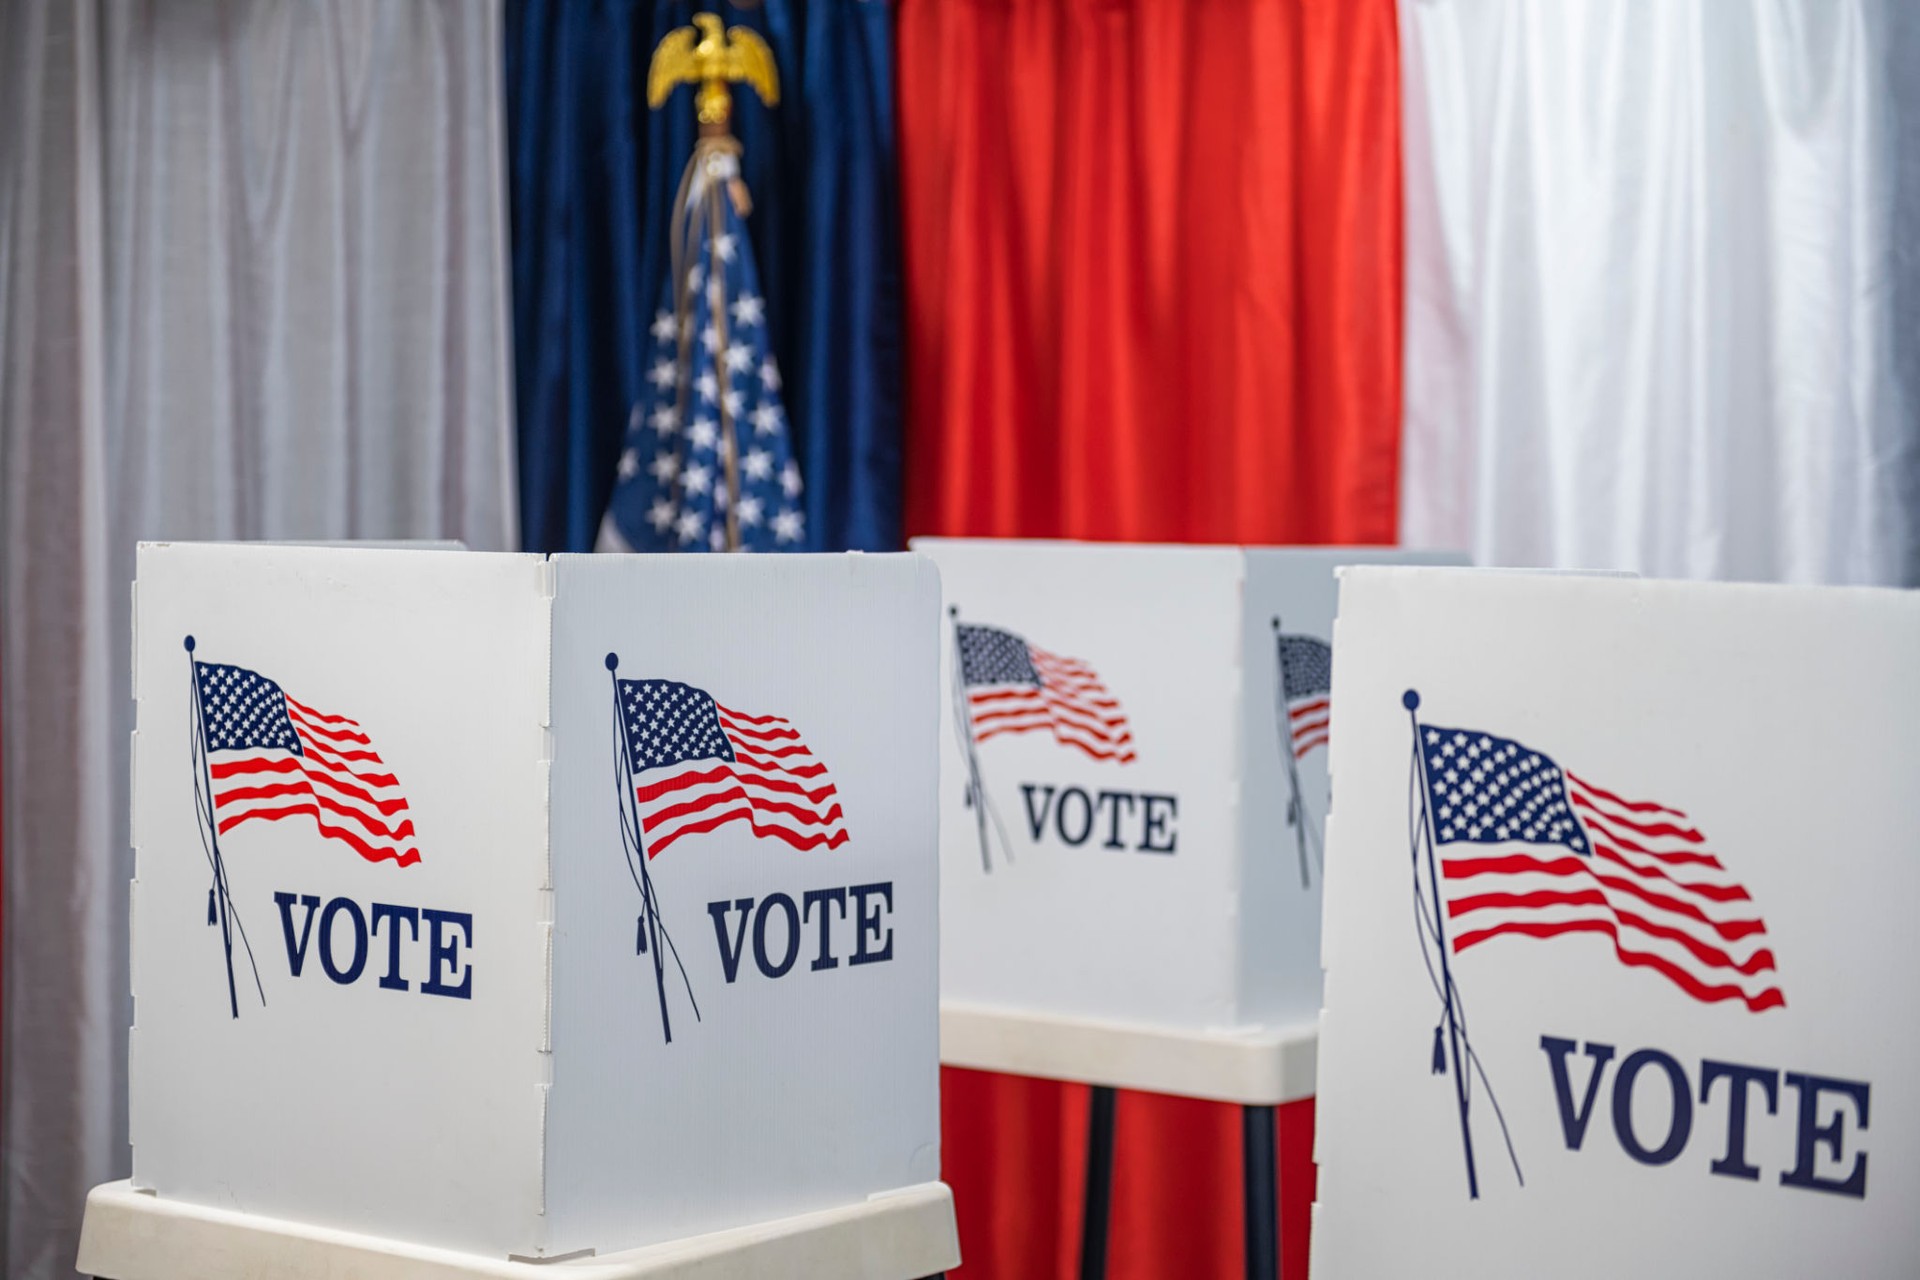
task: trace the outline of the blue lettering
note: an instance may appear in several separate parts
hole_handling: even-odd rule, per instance
[[[1712,1084],[1722,1077],[1729,1079],[1729,1117],[1728,1138],[1725,1156],[1712,1162],[1710,1169],[1714,1174],[1752,1180],[1759,1179],[1759,1169],[1745,1161],[1748,1110],[1749,1084],[1762,1084],[1768,1115],[1777,1114],[1778,1071],[1713,1060],[1703,1060],[1700,1102],[1704,1105],[1708,1102]]]
[[[1587,1042],[1586,1054],[1594,1060],[1584,1099],[1577,1109],[1573,1104],[1566,1056],[1576,1048],[1573,1040],[1542,1035],[1541,1046],[1549,1058],[1553,1082],[1566,1144],[1570,1150],[1578,1151],[1581,1147],[1606,1065],[1615,1052],[1613,1046]]]
[[[387,972],[379,979],[379,986],[386,989],[405,991],[410,987],[409,982],[400,976],[401,939],[399,925],[403,920],[409,927],[411,937],[417,942],[419,913],[416,908],[376,902],[371,904],[371,933],[378,937],[383,920],[388,924],[389,955]]]
[[[1863,1199],[1866,1194],[1867,1152],[1857,1152],[1850,1171],[1844,1179],[1821,1177],[1815,1173],[1817,1147],[1825,1145],[1836,1163],[1844,1159],[1844,1107],[1837,1107],[1831,1120],[1825,1125],[1817,1124],[1820,1093],[1834,1093],[1853,1102],[1859,1131],[1868,1129],[1870,1086],[1865,1083],[1790,1072],[1785,1074],[1785,1083],[1799,1091],[1797,1150],[1795,1168],[1780,1175],[1781,1184]]]
[[[460,967],[459,948],[463,939],[469,951],[472,947],[472,913],[445,911],[423,907],[420,914],[429,923],[429,974],[421,985],[421,993],[464,999],[471,999],[473,971],[470,959],[456,986],[447,981]]]
[[[1081,847],[1095,837],[1097,827],[1104,824],[1105,830],[1098,842],[1105,849],[1171,854],[1177,851],[1177,796],[1111,790],[1090,791],[1081,787],[1020,783],[1029,836],[1037,844],[1049,833],[1069,847]]]
[[[868,907],[869,897],[884,901],[886,912],[892,911],[892,886],[890,882],[850,886],[849,891],[855,898],[856,950],[849,960],[850,964],[857,965],[889,961],[893,954],[893,934],[890,926],[883,927],[879,902],[869,912]],[[879,950],[870,950],[868,944],[870,934],[876,939],[884,939]]]
[[[1616,1135],[1623,1149],[1635,1160],[1649,1165],[1665,1165],[1678,1157],[1689,1139],[1692,1120],[1691,1089],[1683,1068],[1672,1056],[1655,1049],[1640,1049],[1624,1059],[1616,1076],[1613,1095],[1613,1118]],[[1639,1074],[1648,1065],[1658,1065],[1667,1076],[1672,1093],[1672,1108],[1668,1134],[1661,1146],[1650,1149],[1640,1143],[1632,1127],[1632,1090]]]
[[[797,958],[799,946],[800,921],[798,911],[792,899],[784,893],[775,892],[762,900],[754,920],[754,951],[757,966],[766,977],[777,979],[783,976],[791,969]],[[786,915],[785,933],[786,949],[784,957],[776,964],[769,963],[766,945],[766,927],[769,910],[777,905]]]
[[[1141,851],[1172,854],[1176,852],[1177,832],[1171,825],[1177,817],[1177,797],[1170,795],[1152,795],[1143,793],[1140,798],[1143,809]],[[1162,835],[1165,840],[1164,844],[1155,843]]]
[[[357,903],[348,898],[336,897],[329,902],[322,913],[320,921],[321,943],[320,959],[327,976],[339,984],[348,984],[358,979],[365,966],[368,944],[366,920]],[[336,965],[334,955],[334,924],[337,917],[343,911],[349,914],[353,933],[353,949],[351,962],[344,970]]]
[[[817,904],[820,908],[820,919],[818,935],[819,945],[818,952],[810,967],[814,971],[838,967],[840,960],[831,952],[828,903],[838,905],[842,920],[846,918],[846,889],[839,887],[809,890],[803,894],[802,922],[808,918]]]
[[[1709,1163],[1711,1174],[1757,1183],[1762,1172],[1747,1156],[1753,1088],[1757,1085],[1768,1115],[1778,1115],[1780,1082],[1798,1091],[1795,1167],[1779,1175],[1781,1185],[1857,1198],[1866,1196],[1868,1152],[1847,1149],[1848,1103],[1858,1132],[1868,1130],[1870,1084],[1703,1058],[1698,1105],[1709,1105],[1716,1081],[1728,1080],[1728,1126],[1725,1153]],[[1668,1165],[1681,1155],[1691,1136],[1695,1105],[1686,1070],[1672,1055],[1647,1047],[1624,1057],[1613,1082],[1612,1121],[1620,1146],[1634,1161],[1651,1166]],[[1576,1107],[1567,1062],[1577,1043],[1570,1039],[1542,1035],[1540,1043],[1549,1060],[1564,1135],[1569,1149],[1579,1151],[1614,1046],[1587,1041],[1584,1049],[1592,1064],[1583,1099]],[[1634,1128],[1633,1100],[1638,1079],[1648,1067],[1657,1067],[1667,1080],[1672,1100],[1667,1129],[1657,1146],[1643,1142]],[[1819,1172],[1822,1162],[1830,1162],[1833,1172]],[[1822,1108],[1822,1095],[1829,1099],[1830,1107]]]
[[[1096,809],[1105,806],[1108,812],[1108,834],[1103,846],[1109,849],[1123,849],[1125,845],[1120,837],[1121,803],[1125,803],[1130,814],[1138,799],[1133,793],[1101,790],[1098,794]]]
[[[1061,792],[1054,810],[1056,831],[1064,843],[1076,847],[1085,843],[1091,833],[1093,818],[1093,804],[1087,793],[1079,787],[1066,787]],[[1077,800],[1082,814],[1077,822],[1078,836],[1069,834],[1067,813],[1069,800]]]
[[[1030,826],[1031,835],[1034,841],[1038,842],[1051,809],[1055,788],[1049,784],[1043,788],[1036,785],[1022,783],[1021,789]],[[1037,790],[1042,791],[1041,804],[1037,812],[1034,805],[1034,794]]]
[[[753,898],[742,898],[730,903],[725,900],[709,902],[708,909],[713,922],[726,982],[732,984],[736,980],[745,939],[748,916],[753,906]],[[725,921],[729,910],[741,912],[739,925],[729,948]]]
[[[307,910],[296,946],[291,918],[291,908],[297,899],[292,893],[276,891],[274,897],[280,913],[288,954],[291,973],[295,979],[301,976],[313,922],[314,911],[319,907],[319,898],[314,895],[299,895],[297,902]]]

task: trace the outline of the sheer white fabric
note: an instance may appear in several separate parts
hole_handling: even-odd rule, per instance
[[[514,513],[498,3],[181,4],[0,0],[0,700],[4,882],[5,1144],[0,1226],[8,1277],[71,1276],[84,1191],[127,1170],[127,792],[129,585],[136,539],[457,537],[480,549],[512,545]]]
[[[1469,547],[1481,563],[1627,569],[1651,575],[1844,583],[1920,583],[1920,348],[1913,239],[1920,165],[1914,134],[1915,16],[1884,0],[1555,0],[1401,0],[1407,235],[1407,332],[1402,534],[1413,545]]]

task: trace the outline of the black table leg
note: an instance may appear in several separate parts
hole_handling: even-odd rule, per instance
[[[1110,1218],[1114,1143],[1115,1092],[1112,1087],[1091,1086],[1087,1171],[1080,1268],[1080,1280],[1105,1280]]]
[[[1251,1280],[1276,1280],[1279,1275],[1277,1200],[1276,1112],[1272,1106],[1245,1106],[1243,1110],[1243,1169],[1244,1175],[1246,1276]]]

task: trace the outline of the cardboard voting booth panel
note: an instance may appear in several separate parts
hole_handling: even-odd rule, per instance
[[[913,544],[940,565],[949,615],[941,678],[949,695],[941,737],[942,1004],[951,1011],[986,1008],[1032,1020],[1146,1028],[1187,1035],[1311,1024],[1319,1009],[1318,918],[1328,786],[1325,766],[1335,565],[1363,561],[1457,561],[1384,549],[1259,549],[920,539]],[[1097,1058],[1133,1051],[1117,1042],[1092,1048]],[[1038,1071],[1020,1061],[970,1063]],[[1147,1087],[1145,1079],[1101,1080]]]
[[[749,558],[557,557],[254,546],[143,546],[136,585],[131,1116],[134,1184],[170,1200],[502,1258],[610,1252],[837,1207],[937,1179],[936,574],[919,556]]]
[[[1341,582],[1325,939],[1313,1275],[1328,1278],[1451,1273],[1496,1277],[1655,1275],[1912,1276],[1920,1262],[1920,1114],[1910,1082],[1920,1046],[1920,972],[1913,955],[1920,756],[1920,596],[1889,591],[1731,586],[1424,570],[1352,569]]]

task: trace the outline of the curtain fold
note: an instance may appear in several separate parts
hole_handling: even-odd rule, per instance
[[[0,8],[0,697],[4,783],[4,1072],[0,1228],[8,1277],[71,1276],[86,1189],[128,1171],[126,1087],[128,800],[130,582],[137,539],[459,537],[482,549],[513,545],[514,510],[497,4],[280,5],[261,0],[199,5],[12,0]]]
[[[1403,527],[1410,543],[1470,547],[1483,563],[1634,570],[1648,575],[1846,583],[1920,584],[1920,345],[1914,343],[1920,264],[1911,246],[1920,180],[1911,71],[1920,50],[1912,7],[1883,0],[1784,0],[1768,4],[1666,5],[1635,0],[1573,0],[1557,5],[1403,0],[1407,158],[1407,379]]]
[[[908,497],[911,530],[1177,540],[1344,541],[1391,538],[1396,520],[1400,285],[1396,37],[1390,5],[1231,2],[1198,11],[1176,0],[906,3],[899,21],[901,142],[913,415]]]
[[[654,112],[644,99],[648,62],[659,40],[701,7],[687,0],[509,0],[505,53],[510,120],[515,340],[523,526],[529,550],[593,550],[631,414],[646,396],[653,349],[648,331],[667,271],[669,211],[696,133],[688,89]],[[769,109],[744,87],[735,91],[732,129],[744,145],[743,174],[755,206],[747,224],[768,302],[768,324],[805,485],[807,550],[894,550],[900,542],[901,348],[890,10],[878,0],[769,0],[723,11],[727,21],[759,30],[776,53],[782,102]]]
[[[1401,223],[1396,14],[1391,0],[1237,0],[1198,8],[1181,0],[902,0],[897,17],[900,151],[908,326],[908,532],[934,534],[1244,542],[1391,542],[1395,537],[1400,410]],[[1085,1167],[1086,1089],[951,1069],[943,1073],[943,1159],[956,1195],[966,1275],[1011,1280],[1076,1274]],[[1110,1273],[1116,1280],[1241,1274],[1240,1120],[1235,1108],[1142,1094],[1119,1098]],[[1282,1252],[1288,1275],[1304,1276],[1312,1184],[1310,1101],[1280,1111]]]

